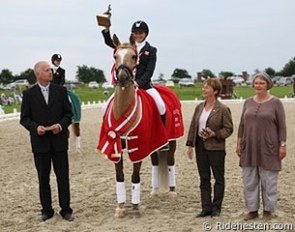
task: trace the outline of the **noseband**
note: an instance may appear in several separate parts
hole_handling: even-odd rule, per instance
[[[133,72],[127,65],[123,64],[121,64],[116,70],[117,84],[122,87],[128,87],[129,85],[134,83],[134,77]]]

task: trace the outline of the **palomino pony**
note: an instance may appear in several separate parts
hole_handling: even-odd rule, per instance
[[[100,134],[98,150],[104,154],[115,163],[116,177],[116,189],[118,205],[115,212],[115,217],[124,217],[126,213],[124,206],[126,199],[126,192],[124,179],[123,162],[123,149],[128,154],[129,158],[133,163],[132,184],[132,197],[131,202],[133,206],[131,214],[135,217],[140,217],[139,205],[140,201],[140,172],[142,160],[151,155],[153,170],[152,178],[153,193],[157,192],[158,185],[156,169],[159,163],[158,155],[162,155],[159,149],[169,143],[169,150],[165,152],[167,155],[167,162],[171,175],[169,175],[169,191],[175,195],[175,180],[174,153],[176,149],[176,139],[182,137],[184,132],[181,109],[181,104],[173,91],[166,87],[158,87],[157,89],[161,95],[166,105],[166,125],[163,124],[155,102],[146,92],[135,87],[134,82],[134,73],[138,57],[132,36],[130,38],[130,42],[121,44],[118,38],[114,34],[113,41],[116,47],[114,54],[115,65],[114,63],[116,84],[115,91],[112,99],[110,99],[104,114]]]

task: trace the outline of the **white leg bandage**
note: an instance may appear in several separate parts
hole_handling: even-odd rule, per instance
[[[76,148],[79,149],[81,148],[81,137],[79,136],[77,137],[76,138]]]
[[[175,187],[176,185],[175,170],[175,165],[171,166],[168,166],[168,173],[169,183],[169,187]]]
[[[139,204],[140,202],[140,183],[134,184],[133,182],[132,185],[132,198],[131,203],[134,204]]]
[[[123,203],[127,202],[126,201],[126,194],[125,183],[123,182],[117,182],[116,184],[116,188],[117,200],[118,204]]]
[[[159,187],[159,166],[152,166],[152,176],[151,180],[152,188],[154,189]]]

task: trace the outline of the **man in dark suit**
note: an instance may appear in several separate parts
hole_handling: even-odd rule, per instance
[[[69,174],[68,151],[68,127],[71,122],[72,112],[66,89],[64,87],[49,83],[52,81],[52,73],[49,64],[43,60],[35,64],[34,71],[37,83],[33,86],[23,92],[23,99],[21,107],[21,115],[20,122],[30,133],[32,151],[34,155],[34,160],[38,175],[40,200],[42,208],[40,220],[45,221],[54,216],[54,211],[52,207],[50,180],[51,164],[53,164],[53,168],[56,176],[58,188],[59,200],[59,204],[61,208],[60,214],[65,220],[72,221],[73,219],[72,210],[70,206],[70,193]]]
[[[65,83],[65,70],[62,68],[60,66],[62,58],[60,54],[56,54],[52,55],[51,59],[53,66],[51,70],[53,75],[52,83],[63,86]]]

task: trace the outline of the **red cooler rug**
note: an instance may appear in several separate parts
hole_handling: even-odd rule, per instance
[[[182,137],[184,132],[181,109],[181,105],[177,97],[172,90],[160,86],[155,88],[157,88],[166,104],[166,127],[164,127],[155,102],[152,97],[143,90],[135,89],[135,98],[133,103],[119,119],[115,120],[112,109],[113,103],[113,99],[110,100],[103,118],[97,150],[106,155],[108,159],[112,160],[114,162],[119,162],[121,159],[121,154],[123,151],[122,143],[124,143],[124,149],[129,156],[129,159],[134,163],[139,162],[163,146],[169,141]]]
[[[160,94],[166,106],[166,128],[168,139],[169,141],[174,140],[181,138],[184,134],[184,128],[182,112],[181,108],[181,104],[176,94],[169,88],[162,85],[154,85],[154,87]]]

